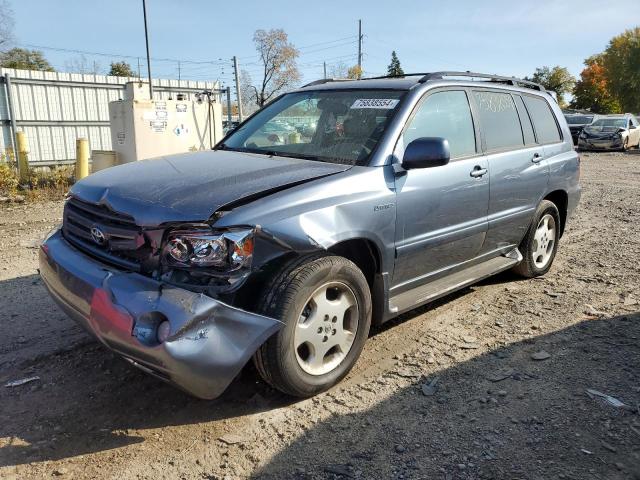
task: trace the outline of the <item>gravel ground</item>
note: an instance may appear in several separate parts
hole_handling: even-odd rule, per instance
[[[583,154],[583,199],[562,240],[553,269],[543,278],[524,281],[506,273],[408,314],[373,332],[358,364],[346,380],[331,391],[304,401],[294,401],[266,387],[250,364],[220,400],[198,401],[136,370],[94,342],[59,311],[47,295],[37,275],[37,242],[61,217],[60,202],[0,207],[0,432],[0,478],[108,478],[125,479],[192,478],[329,479],[333,478],[462,479],[640,479],[640,152],[624,153]],[[5,387],[6,382],[36,375],[39,379],[17,387]]]

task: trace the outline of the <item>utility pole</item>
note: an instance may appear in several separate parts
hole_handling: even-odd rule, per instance
[[[153,100],[153,93],[152,78],[151,69],[150,52],[149,43],[147,22],[146,5],[146,0],[142,0],[143,6],[144,27],[145,31],[146,52],[147,58],[148,75],[149,85],[149,90],[150,100]]]
[[[140,83],[141,77],[140,59],[141,58],[137,57],[137,66],[138,80]]]
[[[242,104],[240,85],[239,76],[239,71],[237,58],[235,55],[233,58],[234,67],[234,71],[237,101],[238,115],[239,120],[241,123],[243,119]]]
[[[325,81],[327,78],[326,61],[323,62],[324,77]]]
[[[180,85],[181,77],[181,64],[179,60],[177,64],[178,68],[178,80],[179,84],[177,85]]]
[[[232,120],[232,116],[231,95],[231,87],[227,86],[226,90],[227,102],[227,114],[228,128],[231,129]]]
[[[362,22],[360,19],[358,22],[358,66],[361,73],[362,69],[362,42],[363,38],[362,31]]]

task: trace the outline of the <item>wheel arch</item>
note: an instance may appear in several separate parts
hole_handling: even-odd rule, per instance
[[[568,211],[568,193],[564,190],[558,189],[560,190],[555,190],[547,194],[543,199],[550,201],[555,204],[558,209],[560,216],[560,236],[562,236],[564,232],[567,219]]]
[[[373,286],[376,274],[381,273],[381,253],[376,245],[372,240],[365,238],[351,238],[353,239],[344,240],[333,245],[327,249],[327,252],[346,258],[354,263],[362,271],[370,286]]]

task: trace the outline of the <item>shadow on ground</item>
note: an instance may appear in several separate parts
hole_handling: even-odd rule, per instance
[[[401,389],[391,388],[387,399],[362,411],[352,412],[344,398],[330,406],[333,415],[308,430],[269,462],[255,477],[263,479],[294,478],[461,478],[523,478],[532,479],[573,478],[640,479],[640,314],[596,320],[586,320],[566,329],[511,345],[445,369],[437,370]],[[620,399],[628,407],[616,408],[601,398],[587,396],[586,389],[594,389]],[[438,376],[438,389],[434,396],[424,395],[420,386]],[[386,391],[383,383],[355,388],[356,394],[367,397],[370,389]],[[531,355],[542,350],[551,354],[547,360],[533,361]]]

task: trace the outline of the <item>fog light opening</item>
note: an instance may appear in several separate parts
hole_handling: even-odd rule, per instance
[[[170,335],[171,331],[171,326],[169,322],[170,321],[165,320],[160,323],[157,328],[157,339],[159,343],[163,343],[167,340]]]

